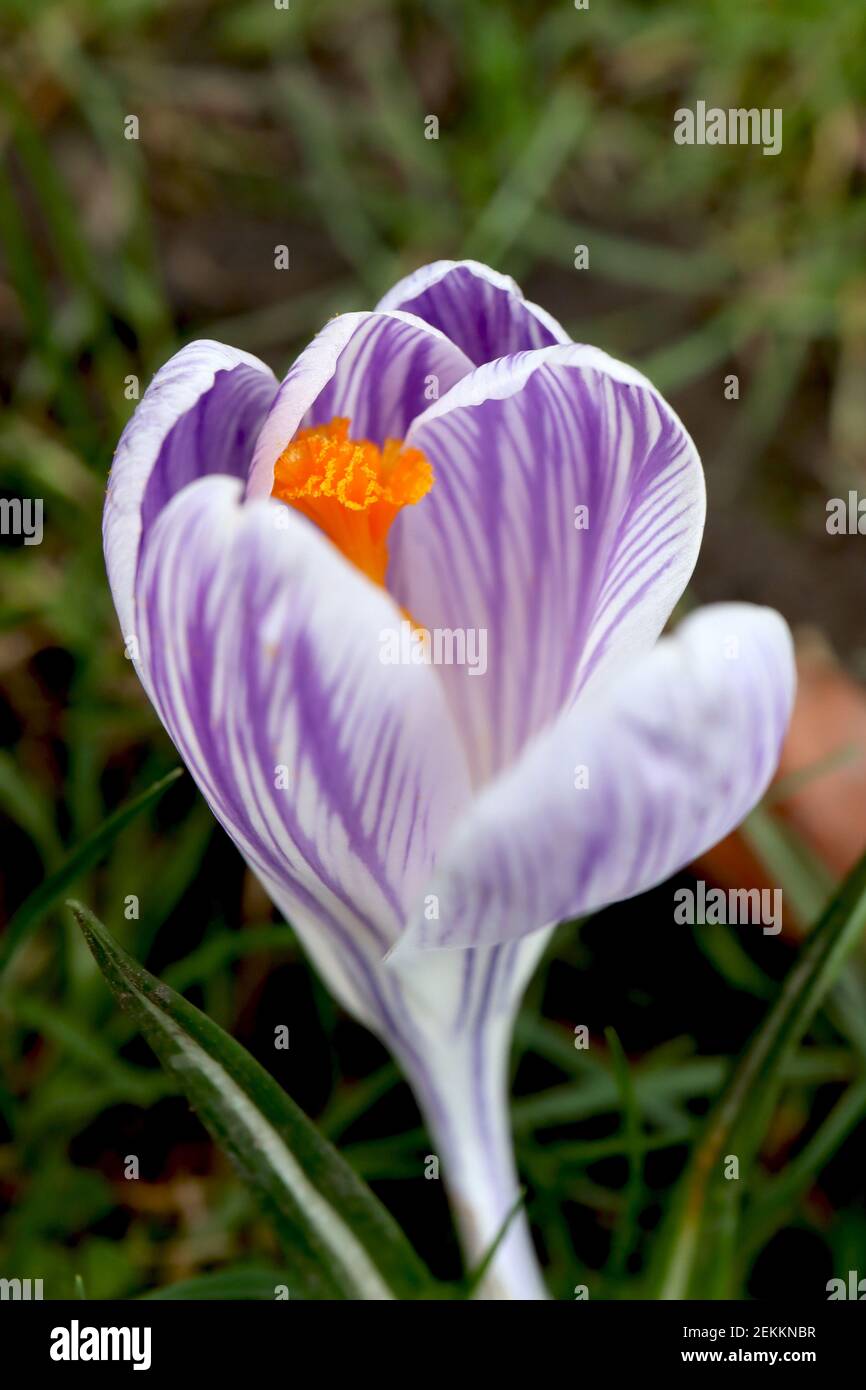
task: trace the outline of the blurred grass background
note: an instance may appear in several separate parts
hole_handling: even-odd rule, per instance
[[[711,510],[694,596],[766,601],[830,639],[852,671],[866,671],[861,554],[825,534],[825,501],[862,484],[866,430],[866,116],[866,11],[861,0],[666,0],[662,3],[485,3],[481,0],[293,0],[287,11],[266,0],[0,0],[0,496],[44,498],[45,540],[39,547],[0,537],[0,818],[4,920],[116,808],[175,765],[173,752],[124,657],[104,576],[100,507],[112,450],[132,407],[126,379],[146,381],[183,340],[212,336],[264,356],[280,374],[330,314],[371,305],[398,276],[428,260],[472,255],[512,274],[573,333],[642,367],[677,406],[706,461]],[[587,1282],[593,1298],[637,1296],[652,1234],[698,1121],[795,954],[786,939],[674,928],[669,887],[560,933],[530,991],[517,1034],[515,1124],[533,1221],[555,1295]],[[279,1258],[247,1195],[114,1005],[60,908],[34,922],[0,987],[0,1274],[44,1278],[47,1296],[71,1296],[77,1275],[91,1298],[135,1294],[213,1271],[267,1267]],[[374,1184],[438,1274],[455,1275],[458,1258],[440,1185],[422,1180],[426,1140],[405,1087],[379,1046],[337,1012],[185,777],[120,833],[74,886],[124,944],[248,1045]],[[864,1053],[850,1009],[820,1016],[793,1072],[749,1200],[746,1236],[719,1282],[734,1294],[822,1297],[830,1275],[866,1265]],[[701,98],[714,105],[783,108],[784,146],[774,159],[754,147],[675,147],[672,112]],[[624,1090],[604,1030],[613,1026],[629,1058],[631,1085]],[[573,1049],[573,1027],[586,1023],[594,1041],[588,1053]],[[275,1024],[290,1024],[291,1051],[272,1050]],[[141,1181],[123,1180],[126,1155],[140,1156]],[[274,270],[277,244],[289,245],[291,269]],[[739,375],[740,400],[724,399],[727,374]],[[574,247],[589,247],[589,269],[574,269]],[[123,138],[126,116],[138,116],[139,140]],[[426,116],[439,117],[439,140],[424,139]],[[123,916],[129,894],[140,897],[139,920]],[[776,873],[772,838],[757,836]]]

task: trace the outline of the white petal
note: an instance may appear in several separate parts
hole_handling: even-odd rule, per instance
[[[581,914],[641,892],[664,880],[730,832],[756,804],[775,770],[793,704],[795,678],[791,634],[777,613],[743,603],[703,609],[682,624],[674,637],[663,639],[632,671],[596,688],[527,748],[520,762],[484,790],[457,826],[425,893],[437,896],[439,919],[430,922],[418,908],[412,929],[394,953],[398,960],[414,946],[469,946],[516,938],[541,926]]]
[[[210,340],[199,340],[181,349],[157,372],[121,436],[112,464],[103,520],[106,565],[123,634],[134,635],[134,589],[142,533],[173,493],[196,477],[218,472],[245,478],[258,429],[278,386],[269,367],[252,355]]]
[[[368,439],[381,446],[386,438],[403,439],[413,419],[425,409],[429,401],[445,393],[472,368],[467,358],[440,333],[410,314],[372,312],[344,314],[331,321],[304,350],[283,381],[257,443],[249,483],[250,497],[269,496],[272,490],[275,461],[300,428],[325,423],[336,417],[349,417],[352,439]]]
[[[404,310],[418,316],[443,332],[477,365],[517,352],[570,341],[568,334],[546,310],[524,299],[522,292],[512,279],[474,260],[454,261],[443,260],[422,267],[399,282],[387,293],[378,306],[379,310]]]
[[[376,992],[373,968],[404,925],[406,908],[435,862],[435,852],[467,795],[466,766],[434,673],[427,667],[382,664],[380,636],[401,618],[386,593],[370,583],[302,516],[269,499],[240,506],[241,485],[233,479],[209,478],[187,487],[164,509],[145,545],[138,594],[143,680],[161,718],[216,815],[267,887],[292,906],[292,914],[315,923],[357,990]]]
[[[527,741],[559,715],[581,688],[617,668],[626,669],[655,642],[693,570],[706,514],[703,474],[694,445],[675,414],[643,376],[595,349],[572,345],[518,354],[475,370],[414,423],[407,440],[424,451],[437,478],[428,496],[398,516],[391,530],[388,587],[418,625],[433,631],[464,633],[467,654],[485,649],[486,662],[443,665],[440,672],[466,743],[476,786],[511,764]]]

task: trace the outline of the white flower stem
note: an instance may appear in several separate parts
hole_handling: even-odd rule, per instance
[[[401,1066],[413,1090],[435,1144],[441,1175],[450,1199],[468,1272],[480,1267],[512,1212],[508,1227],[474,1296],[486,1300],[540,1300],[548,1297],[536,1259],[525,1211],[513,1211],[520,1195],[509,1122],[508,1069],[511,1036],[520,996],[549,938],[551,928],[535,931],[516,945],[415,953],[398,961],[393,953],[374,982],[382,988],[368,999],[352,982],[315,923],[307,924],[288,902],[283,909],[301,932],[307,949],[332,991],[350,1012],[377,1034]]]
[[[499,1019],[481,1036],[464,1035],[446,1042],[439,1039],[427,1050],[423,1075],[416,1066],[407,1066],[413,1088],[439,1152],[440,1172],[448,1192],[462,1244],[467,1270],[477,1268],[490,1250],[519,1197],[520,1189],[514,1160],[508,1112],[507,1073],[510,1019]],[[513,1213],[507,1230],[474,1297],[486,1300],[538,1300],[548,1297],[539,1270],[524,1210]]]

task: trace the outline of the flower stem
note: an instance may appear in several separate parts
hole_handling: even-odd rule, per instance
[[[411,1083],[439,1152],[440,1171],[448,1191],[468,1270],[477,1269],[487,1257],[511,1212],[511,1219],[473,1296],[483,1300],[539,1300],[547,1297],[535,1255],[525,1210],[513,1211],[521,1195],[513,1153],[508,1110],[507,1072],[510,1020],[499,1019],[493,1027],[432,1044],[424,1057],[428,1066],[407,1065]]]

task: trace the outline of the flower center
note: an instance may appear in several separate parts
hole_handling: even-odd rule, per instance
[[[386,439],[383,449],[368,440],[353,440],[348,437],[349,419],[336,417],[327,424],[300,430],[276,460],[272,496],[298,509],[318,526],[348,559],[377,584],[384,585],[388,560],[387,537],[392,522],[402,507],[415,504],[430,490],[434,480],[431,466],[420,449],[404,447],[402,440]]]

